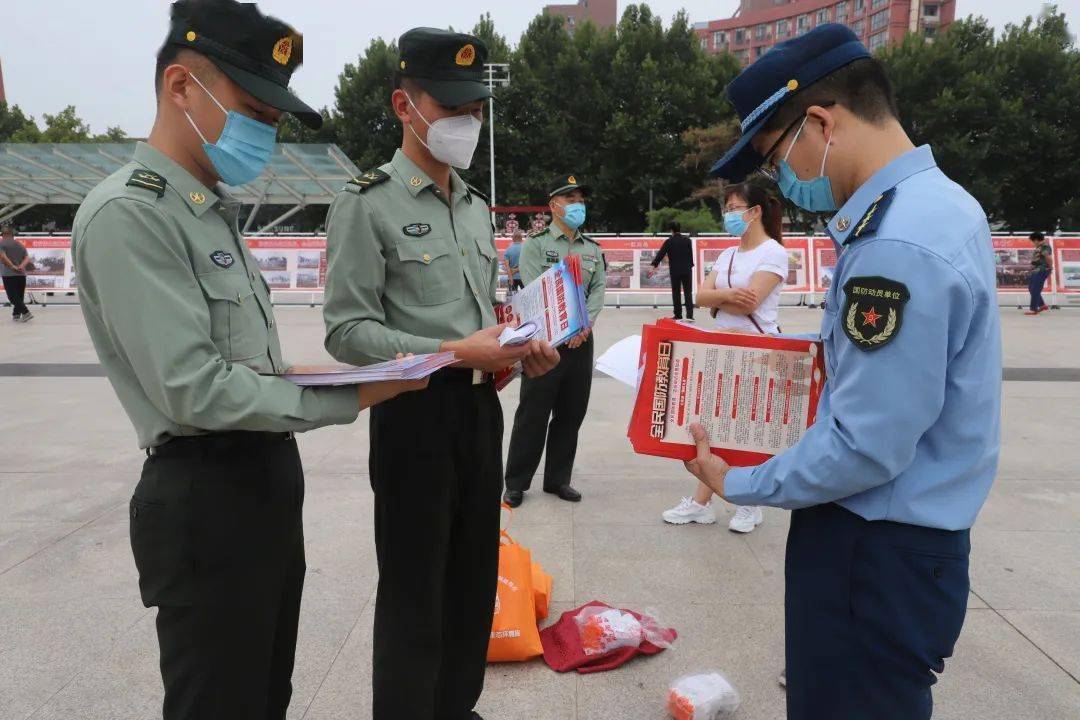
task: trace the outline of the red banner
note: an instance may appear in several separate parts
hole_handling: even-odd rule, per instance
[[[1080,238],[1057,238],[1052,241],[1055,249],[1055,273],[1057,281],[1056,285],[1058,292],[1072,294],[1080,293]]]
[[[789,267],[788,274],[784,281],[782,292],[800,294],[811,292],[811,268],[810,237],[789,236],[784,238],[784,247],[788,254]],[[723,251],[738,244],[738,239],[731,237],[720,238],[696,238],[695,261],[698,287],[700,287]]]

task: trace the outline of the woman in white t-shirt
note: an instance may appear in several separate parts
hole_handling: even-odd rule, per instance
[[[697,301],[698,306],[714,308],[715,328],[772,334],[779,332],[777,321],[781,290],[788,273],[788,255],[782,244],[782,207],[779,200],[761,186],[744,183],[727,187],[724,194],[724,223],[726,232],[740,238],[739,245],[726,250],[721,254],[698,292]],[[670,524],[715,523],[716,516],[711,504],[713,492],[708,486],[699,483],[693,497],[684,498],[677,506],[663,513],[663,519]],[[728,526],[732,531],[749,533],[764,520],[760,507],[736,506],[736,511]]]

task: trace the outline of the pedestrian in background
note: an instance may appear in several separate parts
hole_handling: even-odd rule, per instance
[[[33,318],[32,314],[24,303],[26,284],[26,272],[31,263],[27,250],[20,242],[15,239],[13,228],[9,225],[5,225],[0,231],[0,274],[7,297],[13,308],[13,320],[17,322],[26,322]]]
[[[680,222],[673,221],[670,226],[671,234],[664,242],[660,250],[652,261],[652,267],[647,274],[649,278],[653,277],[660,263],[667,256],[669,264],[669,272],[675,319],[682,319],[683,300],[685,303],[687,319],[692,322],[694,306],[692,298],[692,271],[694,266],[692,245],[690,237],[682,234]]]
[[[512,243],[505,253],[504,258],[508,281],[508,291],[511,293],[524,287],[521,278],[519,265],[523,241],[523,234],[521,230],[515,230],[512,237]]]
[[[1029,279],[1030,307],[1024,315],[1033,316],[1049,309],[1042,298],[1042,289],[1053,268],[1052,257],[1052,251],[1042,232],[1036,231],[1029,236],[1029,240],[1033,243],[1034,249],[1032,260],[1032,272]]]

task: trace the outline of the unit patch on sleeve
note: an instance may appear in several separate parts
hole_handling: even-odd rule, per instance
[[[883,347],[895,339],[901,329],[904,305],[911,298],[907,287],[902,283],[878,276],[850,278],[843,288],[846,300],[841,321],[845,333],[857,348],[864,351],[872,351]]]

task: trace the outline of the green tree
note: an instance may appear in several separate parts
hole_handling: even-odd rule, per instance
[[[25,115],[17,105],[10,106],[5,102],[0,102],[0,142],[33,142],[39,132],[33,118]]]
[[[126,132],[120,126],[109,126],[104,134],[96,135],[92,138],[92,142],[109,143],[113,143],[124,142],[128,140]]]
[[[337,143],[337,128],[336,121],[328,109],[324,108],[320,112],[323,118],[323,126],[317,130],[312,129],[298,120],[290,114],[284,115],[278,125],[277,141],[281,143]]]
[[[43,114],[45,128],[42,132],[38,141],[44,143],[89,142],[91,138],[89,126],[82,119],[78,117],[74,106],[68,106],[53,116],[47,113]]]
[[[723,230],[722,224],[702,201],[696,208],[688,209],[673,207],[661,208],[647,213],[647,232],[655,234],[662,234],[668,232],[673,221],[679,222],[682,232],[692,234],[711,232],[719,232]]]
[[[1064,15],[1052,7],[1037,20],[1028,17],[1021,25],[1008,25],[999,40],[982,17],[958,21],[932,45],[915,36],[881,55],[896,89],[903,124],[917,144],[930,143],[943,170],[980,200],[992,223],[1011,229],[1052,229],[1075,214],[1080,167],[1072,160],[1080,149],[1080,140],[1075,129],[1080,119],[1080,58],[1066,27]]]
[[[336,92],[336,104],[331,116],[336,141],[350,158],[364,171],[389,161],[401,143],[401,126],[389,105],[393,79],[398,56],[397,45],[375,38],[356,63],[347,64],[340,77]]]

